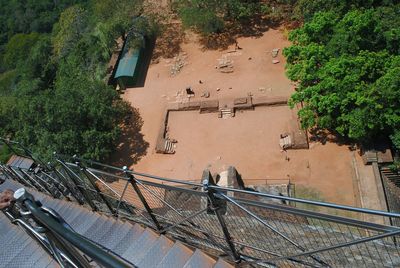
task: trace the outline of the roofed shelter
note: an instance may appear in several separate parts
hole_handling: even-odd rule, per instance
[[[140,64],[144,48],[144,42],[145,38],[142,36],[139,37],[143,38],[143,46],[131,46],[130,43],[131,38],[138,36],[133,34],[128,34],[119,58],[118,65],[114,77],[114,81],[116,81],[121,89],[125,89],[130,87],[134,87],[137,81]]]

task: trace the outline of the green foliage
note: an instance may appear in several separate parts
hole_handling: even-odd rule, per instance
[[[384,6],[389,6],[394,4],[398,1],[390,0],[298,0],[295,5],[293,15],[294,19],[308,21],[312,20],[314,15],[319,12],[327,12],[331,11],[335,12],[338,16],[342,16],[346,14],[349,10],[356,9],[361,10],[365,8],[370,8]]]
[[[4,146],[0,146],[0,163],[6,163],[8,161],[12,154],[12,152],[7,146],[3,145]]]
[[[175,2],[179,14],[184,26],[188,28],[193,28],[204,34],[220,33],[225,30],[227,24],[239,25],[249,23],[249,20],[263,15],[271,10],[270,6],[258,0],[246,0],[248,1],[234,0],[177,0]]]
[[[4,4],[5,9],[15,11],[7,13],[0,11],[0,26],[7,24],[7,33],[0,36],[6,45],[0,47],[0,60],[5,63],[0,71],[0,136],[6,136],[19,141],[28,146],[44,158],[49,158],[53,151],[66,154],[77,154],[87,158],[103,160],[110,155],[120,134],[120,124],[130,111],[130,105],[121,100],[115,90],[104,83],[104,71],[115,44],[115,39],[129,31],[131,27],[141,27],[146,34],[156,33],[156,29],[151,20],[149,24],[140,24],[133,19],[140,11],[140,1],[119,0],[115,1],[105,0],[86,3],[81,1],[80,5],[74,5],[77,1],[62,1],[50,2],[42,1],[11,1]],[[24,24],[20,27],[12,21],[16,14],[27,12],[31,9],[38,10],[32,21],[38,24],[31,28]],[[33,33],[32,28],[40,30]]]
[[[67,0],[59,0],[55,1],[51,0],[34,0],[18,1],[0,0],[0,30],[1,28],[0,37],[0,54],[3,48],[3,47],[12,36],[18,33],[29,33],[33,32],[44,33],[48,33],[52,31],[53,25],[58,19],[59,14],[67,7],[78,2],[83,2],[85,1]]]
[[[224,27],[224,23],[221,11],[220,5],[218,5],[218,1],[208,0],[195,0],[193,1],[182,1],[178,4],[180,4],[179,13],[182,20],[184,26],[189,28],[192,27],[206,34],[214,33],[218,33],[222,31]]]
[[[15,79],[16,73],[16,71],[15,70],[11,70],[0,74],[0,96],[5,96],[9,94],[13,87],[13,83]]]
[[[54,49],[54,55],[61,58],[65,56],[71,52],[77,45],[77,41],[81,39],[87,29],[87,20],[88,20],[86,12],[81,6],[77,5],[68,8],[62,12],[59,21],[54,25],[52,42]]]
[[[379,7],[372,9],[355,10],[345,11],[349,4],[340,2],[335,11],[319,12],[315,13],[312,19],[299,29],[292,31],[289,37],[294,44],[290,47],[285,49],[284,53],[287,59],[287,74],[290,79],[298,82],[298,87],[290,101],[292,106],[298,103],[304,103],[304,108],[300,110],[299,114],[303,127],[310,128],[316,126],[333,130],[345,137],[362,142],[366,142],[384,133],[391,136],[395,145],[400,147],[400,140],[398,132],[400,128],[400,82],[399,69],[400,61],[399,50],[396,33],[399,28],[400,18],[394,15],[399,12],[400,5]],[[363,2],[363,6],[376,6],[376,1]],[[349,6],[359,6],[362,2],[354,1]],[[299,1],[303,3],[313,4],[307,1]]]
[[[38,40],[41,34],[35,33],[31,33],[29,34],[17,34],[12,37],[8,42],[5,47],[5,49],[3,57],[3,61],[5,65],[8,69],[12,69],[16,67],[19,63],[24,61],[28,58],[31,49],[35,44]]]

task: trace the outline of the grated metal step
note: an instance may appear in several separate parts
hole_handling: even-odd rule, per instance
[[[176,268],[183,267],[193,254],[193,251],[179,242],[176,242],[169,252],[168,253],[156,267],[161,268]]]
[[[1,243],[0,252],[0,267],[8,268],[33,267],[46,267],[51,263],[52,259],[41,247],[36,241],[32,240],[30,236],[17,226],[10,223],[9,219],[2,213],[0,213],[0,239]],[[56,265],[50,267],[59,267],[57,263]]]
[[[137,260],[141,259],[152,246],[158,238],[158,234],[157,234],[153,231],[149,229],[145,229],[145,230],[139,238],[131,244],[132,245],[126,250],[122,256],[125,259],[132,262],[137,265]]]
[[[28,190],[36,199],[41,201],[44,206],[49,207],[57,211],[72,228],[77,232],[91,240],[109,249],[129,262],[138,267],[145,267],[173,268],[183,267],[187,268],[206,267],[233,267],[220,259],[218,262],[198,249],[194,251],[179,242],[175,242],[166,237],[155,232],[149,228],[145,228],[139,225],[119,220],[91,211],[84,207],[68,201],[54,199],[46,195],[31,189]],[[0,219],[0,240],[3,244],[0,248],[0,258],[1,262],[0,267],[13,267],[14,263],[19,267],[59,267],[59,265],[34,241],[24,232],[16,226],[12,225],[4,215]],[[0,187],[0,191],[9,188],[13,190],[23,187],[22,185],[13,181],[7,180]],[[21,248],[29,253],[21,253]]]
[[[214,268],[230,268],[233,266],[231,265],[223,260],[224,259],[219,259],[214,266]]]
[[[197,249],[196,249],[192,256],[190,258],[186,263],[184,267],[182,268],[212,268],[216,262],[214,259]]]
[[[164,236],[160,236],[157,240],[153,245],[141,259],[142,260],[138,260],[137,265],[139,267],[147,267],[149,268],[156,267],[159,263],[165,256],[173,246],[174,242]]]

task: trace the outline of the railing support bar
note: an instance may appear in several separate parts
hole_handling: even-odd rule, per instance
[[[118,203],[117,206],[115,214],[118,219],[119,216],[119,209],[121,204],[126,191],[129,184],[129,180],[128,180],[125,185],[123,191],[121,195]]]
[[[75,198],[80,205],[82,205],[85,203],[82,201],[82,197],[85,198],[85,196],[83,196],[81,192],[80,192],[82,196],[79,196],[74,189],[78,188],[78,187],[74,180],[71,179],[74,188],[72,188],[70,184],[71,182],[60,172],[57,169],[54,165],[49,162],[48,165],[49,166],[49,170],[54,172],[55,176],[62,182],[63,182],[63,186],[65,184],[71,195]],[[78,191],[80,191],[79,188]]]
[[[220,208],[221,208],[215,196],[215,191],[211,189],[208,188],[209,184],[213,184],[214,182],[209,170],[204,170],[203,175],[203,189],[207,192],[209,200],[210,200],[209,206],[208,208],[212,210],[215,214],[217,218],[223,232],[225,240],[228,245],[231,252],[233,258],[236,263],[240,263],[241,259],[240,255],[237,251],[233,242],[233,240],[226,225],[225,221],[222,215]]]
[[[147,212],[151,218],[156,228],[159,232],[162,230],[162,227],[153,213],[152,209],[151,209],[142,193],[139,188],[137,184],[136,180],[134,176],[128,172],[128,170],[126,166],[124,166],[125,173],[127,177],[129,180],[129,182],[132,186],[142,203]]]
[[[97,211],[98,209],[91,199],[91,198],[84,190],[80,189],[79,184],[76,179],[80,177],[76,174],[66,166],[66,165],[62,160],[56,159],[56,161],[60,163],[63,168],[64,169],[71,180],[75,185],[77,190],[81,193],[85,200],[90,206],[94,211]]]
[[[114,208],[113,207],[110,203],[104,196],[102,192],[93,179],[87,171],[85,166],[83,166],[78,160],[76,163],[79,168],[80,168],[82,172],[86,177],[89,181],[92,186],[100,197],[111,213],[114,214],[115,212]]]
[[[14,175],[17,180],[17,181],[21,183],[29,186],[30,187],[37,189],[37,187],[32,184],[32,182],[23,177],[10,167],[8,167],[8,170]]]

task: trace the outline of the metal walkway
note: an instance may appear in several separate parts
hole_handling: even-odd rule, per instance
[[[198,267],[216,267],[220,268],[232,266],[221,259],[216,260],[197,249],[193,250],[179,242],[172,241],[164,235],[160,235],[149,228],[145,228],[137,224],[133,224],[93,212],[75,203],[56,199],[30,189],[28,190],[46,207],[55,209],[75,231],[96,243],[112,251],[137,267],[177,267],[193,268]],[[19,227],[10,223],[9,219],[0,212],[0,239],[2,246],[0,250],[0,267],[14,268],[27,267],[60,267],[45,251]],[[25,186],[7,179],[0,187],[0,191],[7,189],[15,190]]]

